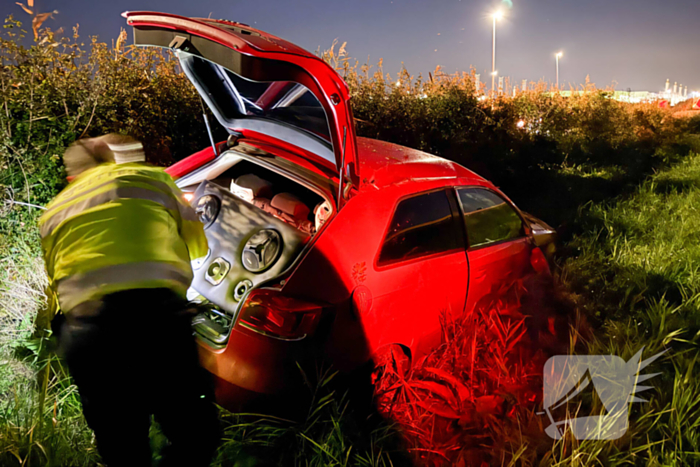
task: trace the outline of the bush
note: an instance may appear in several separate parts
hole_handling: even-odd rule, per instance
[[[150,162],[166,165],[208,145],[199,97],[168,52],[125,46],[125,32],[110,46],[92,39],[87,52],[75,28],[72,38],[62,38],[46,29],[30,48],[21,45],[24,32],[19,21],[7,18],[0,42],[0,264],[0,410],[0,463],[94,465],[96,457],[75,390],[60,364],[40,360],[39,344],[30,339],[34,316],[44,299],[36,219],[41,208],[66,184],[61,155],[74,139],[112,132],[128,133],[144,141]],[[621,194],[633,194],[640,182],[654,170],[700,150],[700,118],[680,119],[652,104],[631,105],[612,100],[609,93],[588,84],[568,98],[536,84],[512,97],[483,100],[473,72],[447,75],[438,68],[427,80],[402,71],[395,82],[381,70],[351,63],[343,48],[322,54],[344,76],[351,90],[358,134],[401,144],[449,158],[474,170],[499,184],[520,206],[559,227],[564,240],[581,231],[563,255],[580,257],[566,264],[565,270],[581,279],[568,281],[588,299],[588,309],[610,311],[621,302],[638,317],[642,314],[635,307],[653,276],[640,276],[610,267],[607,257],[620,251],[615,234],[621,221],[644,231],[644,224],[626,218],[642,208],[633,204],[614,208],[619,221],[605,217],[614,211],[599,203]],[[419,391],[445,394],[452,407],[442,406],[443,413],[463,420],[443,432],[455,438],[438,439],[448,459],[464,463],[491,458],[470,448],[458,452],[451,448],[481,428],[484,444],[524,465],[534,462],[534,453],[523,454],[525,443],[538,444],[537,455],[552,446],[540,446],[537,438],[525,436],[522,446],[504,444],[504,433],[518,434],[518,421],[527,425],[534,421],[528,405],[507,413],[511,418],[499,424],[476,408],[504,394],[502,373],[485,371],[494,366],[514,367],[523,324],[516,319],[502,320],[483,311],[468,321],[446,325],[446,343],[399,383]],[[297,454],[279,458],[283,461],[317,466],[329,462],[380,465],[393,462],[382,452],[382,439],[350,453],[357,436],[346,436],[345,402],[329,392],[318,402],[324,406],[302,425],[280,428],[271,422],[253,422],[233,417],[226,433],[230,440],[218,462],[229,465],[224,454],[252,446],[286,446],[288,440],[313,459],[308,461]],[[698,298],[690,265],[678,277],[670,262],[653,290],[665,317],[689,290]],[[419,451],[437,440],[423,435],[444,427],[435,407],[414,406],[405,398],[403,416],[419,416],[424,423],[406,443]],[[494,331],[507,332],[500,361],[486,351],[474,356],[471,367],[459,358],[467,341],[485,349]],[[694,400],[681,421],[671,420],[661,431],[677,426],[688,432],[686,445],[697,447],[697,431],[691,421],[698,408]],[[531,367],[521,365],[517,374],[515,403],[530,397]],[[627,257],[636,264],[665,258],[660,254]],[[693,374],[684,361],[673,389]],[[621,278],[610,287],[614,300],[593,293],[616,279]],[[624,327],[609,322],[601,328],[611,336]],[[654,435],[670,449],[677,447],[659,430]],[[566,459],[572,450],[560,444],[563,451],[549,456]],[[600,247],[597,227],[610,234]],[[33,381],[34,372],[51,367],[39,381]],[[381,438],[391,431],[378,428],[371,436]],[[469,395],[463,400],[449,399],[461,390]],[[440,454],[426,454],[424,460],[439,462]],[[471,381],[472,370],[480,374],[480,385]],[[633,278],[634,288],[622,283],[623,276]],[[468,340],[469,332],[479,331],[478,340]],[[658,203],[647,184],[648,200]],[[595,341],[606,351],[618,350]],[[650,326],[659,317],[650,312]],[[688,188],[669,184],[668,190]],[[684,408],[679,401],[670,406]]]
[[[445,74],[439,67],[425,79],[412,77],[405,69],[394,79],[383,73],[381,61],[374,73],[368,65],[360,66],[348,59],[344,46],[337,51],[333,47],[322,55],[341,73],[350,86],[358,135],[389,141],[435,154],[462,164],[499,185],[522,207],[556,226],[569,224],[575,221],[577,207],[591,201],[601,201],[629,190],[655,169],[700,149],[699,136],[687,136],[689,132],[700,133],[689,121],[671,118],[672,110],[664,109],[653,103],[633,105],[613,100],[609,91],[597,89],[588,82],[569,97],[548,90],[543,83],[530,83],[528,91],[518,91],[515,97],[501,96],[494,100],[485,99],[477,88],[474,71],[467,73]]]
[[[207,145],[208,139],[201,117],[199,97],[168,54],[157,51],[124,46],[125,32],[111,48],[93,38],[87,53],[75,29],[72,38],[57,39],[57,35],[46,29],[31,47],[22,46],[23,31],[21,24],[10,17],[5,22],[0,42],[0,420],[0,465],[94,465],[97,459],[91,434],[81,415],[79,398],[65,371],[55,359],[50,372],[46,371],[49,362],[41,356],[42,340],[32,340],[34,316],[45,300],[43,290],[46,280],[39,254],[39,241],[36,221],[41,209],[66,183],[62,160],[64,149],[77,138],[100,135],[109,132],[129,133],[144,141],[149,161],[164,166]]]
[[[156,50],[124,46],[126,35],[124,31],[112,48],[92,38],[89,53],[84,50],[76,27],[72,38],[60,38],[46,29],[38,42],[28,48],[21,45],[24,32],[20,23],[10,17],[4,23],[4,34],[0,39],[0,174],[0,195],[3,202],[3,220],[0,226],[0,251],[4,250],[17,225],[32,227],[35,213],[14,202],[44,205],[66,184],[61,157],[67,145],[79,138],[113,132],[128,133],[144,141],[149,160],[155,164],[167,165],[207,145],[207,134],[201,118],[201,105],[197,94],[168,53]]]

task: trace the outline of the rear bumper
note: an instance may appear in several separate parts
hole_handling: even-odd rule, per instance
[[[308,339],[289,341],[274,339],[236,325],[232,329],[228,342],[224,348],[216,349],[200,339],[199,346],[200,362],[205,369],[214,375],[216,384],[216,402],[231,411],[254,410],[260,405],[267,407],[273,402],[288,398],[292,394],[298,394],[303,386],[303,378],[301,368],[308,359],[310,343]]]

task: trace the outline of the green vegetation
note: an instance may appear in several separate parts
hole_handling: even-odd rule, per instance
[[[72,38],[57,39],[51,31],[45,30],[39,40],[29,49],[21,45],[25,33],[21,28],[21,24],[10,17],[5,22],[0,42],[0,192],[2,218],[0,222],[0,252],[4,253],[7,248],[37,248],[34,226],[37,209],[25,205],[44,205],[66,184],[61,158],[66,146],[77,138],[119,131],[132,134],[145,142],[151,161],[161,164],[168,164],[206,146],[208,140],[201,116],[201,106],[198,95],[183,75],[178,72],[176,63],[155,50],[124,47],[125,32],[112,47],[92,39],[89,53],[85,51],[76,27]]]
[[[568,438],[555,443],[544,437],[533,404],[502,412],[496,394],[515,394],[514,401],[531,400],[523,388],[505,388],[503,374],[485,372],[485,368],[510,369],[524,344],[521,321],[496,319],[486,312],[476,322],[446,325],[446,342],[415,371],[385,371],[382,378],[429,398],[448,387],[468,393],[473,406],[413,407],[406,393],[394,427],[363,409],[330,371],[321,372],[309,388],[311,399],[307,416],[296,422],[222,413],[227,430],[215,465],[406,465],[409,457],[437,463],[441,456],[427,453],[435,439],[425,435],[432,430],[457,436],[439,441],[463,466],[478,461],[506,465],[691,465],[700,463],[700,380],[696,367],[700,318],[700,119],[674,119],[671,112],[651,105],[628,105],[611,100],[608,93],[587,85],[583,93],[565,98],[536,87],[515,97],[480,102],[470,74],[446,75],[437,70],[426,80],[401,73],[397,80],[351,63],[342,50],[323,53],[350,84],[359,134],[395,142],[450,158],[495,181],[524,209],[559,227],[563,245],[558,258],[561,287],[560,313],[578,310],[581,334],[571,333],[572,348],[581,353],[618,355],[627,359],[645,346],[645,357],[667,348],[669,352],[648,370],[663,373],[649,383],[656,388],[644,394],[651,402],[633,406],[630,432],[614,442],[578,442]],[[91,435],[81,415],[79,397],[59,359],[45,351],[49,341],[34,338],[33,320],[42,303],[45,279],[38,253],[36,218],[40,208],[65,185],[61,154],[73,139],[114,131],[130,133],[146,142],[151,161],[165,165],[208,145],[199,98],[172,60],[158,52],[125,47],[123,35],[111,47],[93,40],[87,53],[77,37],[62,39],[45,30],[31,48],[20,47],[21,26],[10,18],[0,39],[0,400],[0,465],[93,466],[98,460]],[[462,363],[467,331],[476,333],[470,367]],[[521,367],[506,374],[530,381],[531,373]],[[480,374],[475,383],[465,384],[464,373]],[[593,402],[585,402],[588,414],[601,409]],[[406,417],[413,417],[417,430],[409,432]]]
[[[696,465],[700,460],[700,380],[697,365],[700,330],[700,282],[697,277],[700,266],[700,213],[697,208],[700,197],[700,155],[696,154],[646,180],[628,197],[613,202],[590,205],[581,210],[583,233],[568,243],[572,256],[563,262],[562,275],[571,289],[579,293],[581,304],[596,321],[596,336],[587,343],[585,354],[614,354],[628,359],[643,347],[645,358],[664,350],[669,350],[647,373],[661,372],[648,383],[655,389],[639,395],[651,402],[633,405],[631,430],[621,440],[604,442],[564,440],[553,447],[552,459],[567,465]],[[603,409],[593,406],[594,414]]]

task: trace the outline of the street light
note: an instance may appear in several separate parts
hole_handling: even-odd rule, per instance
[[[497,73],[496,70],[496,28],[497,22],[503,18],[503,13],[501,9],[492,14],[493,24],[493,37],[492,60],[492,92],[495,92],[495,78]]]
[[[491,73],[492,79],[492,92],[494,93],[496,92],[494,88],[496,78],[498,75],[498,71],[494,71]]]
[[[559,89],[559,61],[562,56],[563,56],[563,52],[559,52],[555,54],[556,60],[556,85],[558,91]]]

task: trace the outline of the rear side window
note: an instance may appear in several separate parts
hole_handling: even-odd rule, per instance
[[[517,238],[523,236],[523,229],[522,220],[513,208],[502,198],[493,192],[485,189],[477,188],[466,188],[458,190],[460,201],[464,215],[464,219],[470,247],[476,247]]]
[[[443,190],[412,197],[404,200],[399,203],[394,214],[379,256],[378,265],[382,265],[461,248],[459,227],[453,215],[447,193]]]

